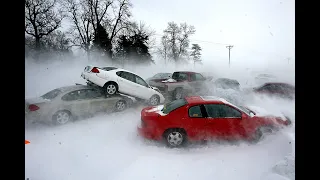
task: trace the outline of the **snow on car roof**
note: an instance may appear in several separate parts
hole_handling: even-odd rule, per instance
[[[203,100],[210,101],[222,101],[225,99],[215,96],[200,96]]]

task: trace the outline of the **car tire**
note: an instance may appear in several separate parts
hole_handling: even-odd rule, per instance
[[[185,146],[188,140],[187,141],[187,136],[186,132],[182,129],[177,128],[166,130],[163,136],[165,142],[168,147],[173,148],[179,148]]]
[[[116,83],[112,82],[109,82],[105,84],[104,87],[105,91],[107,95],[115,95],[118,91],[118,85]]]
[[[161,104],[160,103],[160,97],[158,95],[154,95],[150,97],[152,98],[149,99],[149,105],[154,106]]]
[[[71,121],[72,120],[72,116],[70,112],[66,110],[60,110],[62,111],[57,111],[52,117],[53,124],[58,125],[62,125],[67,123]]]
[[[122,100],[120,100],[116,102],[115,107],[115,111],[118,112],[124,111],[127,107],[127,105],[126,101]]]
[[[185,96],[183,89],[181,88],[176,88],[173,94],[173,100],[181,99],[184,98],[184,94]]]

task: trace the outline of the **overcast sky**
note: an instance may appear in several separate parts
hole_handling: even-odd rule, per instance
[[[206,61],[222,61],[227,63],[228,59],[228,51],[224,44],[230,44],[235,46],[231,51],[231,61],[239,63],[266,63],[275,62],[281,60],[286,61],[287,56],[294,59],[295,28],[295,5],[293,0],[196,0],[132,0],[133,6],[132,10],[134,19],[143,21],[149,25],[160,35],[166,27],[169,21],[184,22],[195,26],[196,32],[191,38],[194,43],[198,43],[203,49],[203,59]],[[209,41],[214,43],[204,42],[201,41]],[[156,37],[160,41],[160,36]],[[223,43],[221,44],[213,44],[215,43]]]

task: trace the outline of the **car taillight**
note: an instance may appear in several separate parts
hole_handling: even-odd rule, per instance
[[[94,73],[99,73],[99,71],[97,67],[93,67],[95,68],[92,68],[91,72]]]
[[[30,105],[29,105],[28,109],[31,111],[36,111],[41,108],[39,108],[39,107],[33,104],[32,104]]]

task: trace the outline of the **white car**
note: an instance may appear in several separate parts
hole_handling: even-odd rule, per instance
[[[84,70],[81,75],[81,77],[90,82],[104,88],[108,95],[113,95],[117,93],[117,92],[131,96],[139,99],[148,100],[149,104],[153,106],[164,103],[165,99],[164,97],[156,87],[153,87],[146,83],[144,79],[132,72],[122,69],[115,67],[102,67],[86,66]]]

